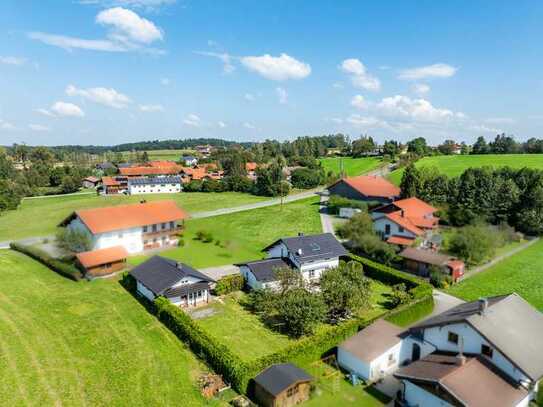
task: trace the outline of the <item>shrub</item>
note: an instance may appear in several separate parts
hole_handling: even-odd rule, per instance
[[[291,183],[295,188],[306,189],[314,188],[323,182],[324,178],[324,171],[320,168],[311,169],[309,168],[299,168],[292,171],[291,176]]]
[[[188,192],[200,192],[202,188],[202,182],[200,181],[190,181],[190,182],[184,185],[183,187],[183,191]]]
[[[470,265],[477,265],[492,257],[500,239],[496,240],[496,236],[493,229],[487,225],[469,225],[462,228],[455,233],[450,240],[449,247],[449,251],[463,260]]]
[[[434,300],[432,295],[430,295],[413,302],[402,305],[391,311],[385,318],[388,321],[402,327],[408,326],[420,320],[430,314],[434,308]]]
[[[195,235],[195,239],[198,240],[202,241],[205,243],[209,243],[213,241],[214,240],[213,235],[211,232],[199,230],[200,231],[197,231]]]
[[[243,277],[239,274],[233,274],[235,275],[230,275],[223,277],[217,281],[216,285],[214,290],[217,295],[224,295],[232,292],[241,290],[244,285],[244,281]]]
[[[91,238],[88,234],[81,230],[65,228],[59,230],[56,236],[56,240],[59,246],[64,249],[69,251],[78,253],[90,250],[92,246]]]
[[[405,283],[400,283],[402,284],[397,284],[392,287],[392,292],[390,296],[393,307],[396,307],[400,305],[405,304],[411,301],[412,295],[408,292]]]
[[[82,273],[74,266],[53,258],[43,251],[37,248],[23,245],[19,243],[14,242],[9,245],[11,249],[22,253],[38,261],[59,274],[78,282],[82,277]]]

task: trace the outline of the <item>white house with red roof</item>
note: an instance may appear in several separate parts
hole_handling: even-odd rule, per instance
[[[346,198],[372,202],[388,203],[393,201],[400,196],[401,190],[396,186],[384,178],[376,176],[370,176],[364,175],[355,177],[347,177],[340,180],[335,183],[328,188],[330,195],[338,195]]]
[[[374,228],[387,242],[404,246],[409,246],[414,243],[415,239],[419,237],[426,237],[428,232],[433,230],[438,227],[439,218],[434,215],[437,209],[415,197],[395,201],[372,210],[371,214],[374,222]]]

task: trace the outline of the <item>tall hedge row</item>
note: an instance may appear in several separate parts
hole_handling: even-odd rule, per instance
[[[406,327],[428,315],[434,310],[434,300],[431,295],[418,299],[411,303],[400,306],[388,313],[385,318],[388,321],[402,327]]]
[[[57,273],[72,280],[77,281],[81,280],[83,277],[81,271],[74,266],[56,259],[52,257],[44,251],[38,248],[21,244],[13,241],[10,245],[11,249],[22,253],[38,261]]]

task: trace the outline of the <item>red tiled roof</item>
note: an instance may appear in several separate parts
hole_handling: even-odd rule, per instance
[[[418,236],[422,235],[425,232],[412,222],[408,216],[402,216],[400,211],[395,212],[391,213],[385,215],[388,219],[399,225],[405,229],[413,233]]]
[[[120,168],[119,171],[121,175],[131,176],[150,175],[174,175],[179,173],[182,167],[175,165],[177,166],[155,167],[144,167],[146,166],[134,167]]]
[[[168,200],[150,202],[90,209],[76,211],[75,213],[93,234],[125,229],[142,226],[181,220],[187,218],[188,214],[178,207],[174,201]],[[71,215],[68,219],[74,216]],[[63,224],[67,223],[64,220]]]
[[[126,249],[122,246],[116,246],[107,248],[90,251],[79,253],[76,256],[78,260],[85,268],[89,268],[123,260],[128,256]]]
[[[148,162],[148,165],[152,167],[160,167],[164,168],[169,167],[178,167],[178,165],[177,163],[173,161],[163,160],[155,160],[157,161],[152,161]]]
[[[372,176],[359,176],[357,177],[348,177],[341,180],[339,182],[343,181],[367,197],[390,198],[399,196],[401,192],[400,188],[397,187],[382,177]]]
[[[119,186],[120,184],[120,182],[119,182],[112,177],[108,177],[102,177],[102,182],[104,186]]]
[[[86,181],[94,182],[95,183],[99,181],[99,179],[98,178],[93,176],[89,176],[84,179]]]
[[[410,246],[414,243],[415,239],[394,235],[392,236],[391,236],[387,239],[387,243],[405,246]]]
[[[415,197],[410,198],[398,200],[393,202],[393,205],[403,210],[408,213],[410,217],[422,217],[426,215],[431,214],[438,210],[425,202]]]
[[[246,171],[255,171],[257,167],[257,163],[253,162],[247,162],[245,165]]]

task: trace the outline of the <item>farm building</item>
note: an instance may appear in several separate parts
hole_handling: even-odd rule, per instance
[[[161,177],[141,177],[128,179],[128,191],[130,195],[139,194],[166,193],[177,193],[182,191],[181,182],[181,177],[177,176],[163,176]]]
[[[85,188],[96,188],[98,185],[100,181],[100,179],[96,177],[92,176],[90,176],[85,178],[84,178],[82,182],[82,187]]]
[[[309,398],[311,383],[313,378],[303,370],[290,363],[284,363],[270,366],[254,378],[254,394],[256,399],[261,406],[268,407],[290,407],[303,402]]]
[[[360,200],[370,202],[388,203],[393,201],[399,197],[401,192],[399,188],[382,177],[374,176],[359,176],[355,177],[347,177],[340,180],[328,188],[330,195],[338,195],[350,199]]]
[[[373,382],[383,377],[397,369],[399,365],[401,345],[401,339],[400,335],[404,330],[384,320],[378,320],[362,330],[339,345],[337,349],[337,359],[339,366],[350,373],[359,377],[368,382]]]
[[[123,269],[126,267],[126,260],[128,253],[123,246],[115,246],[107,248],[79,253],[76,256],[77,261],[84,270],[86,275],[90,275],[92,277],[102,276],[114,273]]]
[[[102,179],[102,193],[106,195],[113,195],[121,193],[125,193],[128,189],[128,178],[120,176],[103,176]]]
[[[430,270],[432,266],[439,268],[443,273],[450,276],[454,282],[458,281],[464,274],[464,262],[453,257],[430,250],[426,249],[420,249],[408,247],[399,253],[399,256],[403,258],[406,269],[417,275],[424,277],[430,277]]]
[[[194,166],[198,164],[198,158],[194,156],[190,155],[187,155],[182,157],[182,162],[183,162],[185,166]]]
[[[153,257],[131,270],[130,275],[137,281],[137,291],[152,302],[157,296],[162,296],[166,298],[176,305],[183,307],[194,306],[209,302],[210,298],[210,284],[216,282],[188,265],[158,256]]]
[[[170,247],[178,242],[178,233],[181,228],[180,222],[189,216],[178,207],[174,201],[156,201],[108,207],[79,210],[74,212],[58,225],[86,233],[90,237],[93,250],[102,249],[117,246],[122,246],[131,254],[141,252],[148,249],[156,249],[164,247]]]

